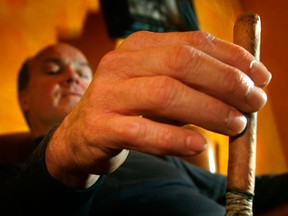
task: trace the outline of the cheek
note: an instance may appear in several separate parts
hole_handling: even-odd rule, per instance
[[[83,93],[86,91],[89,86],[91,82],[87,83],[89,82],[82,82],[80,85],[83,91]]]
[[[54,103],[54,101],[57,97],[57,89],[60,89],[56,86],[58,85],[49,85],[49,83],[45,83],[45,86],[44,84],[40,85],[36,85],[34,90],[31,91],[33,91],[33,95],[32,99],[35,104],[38,104],[38,106],[46,106],[52,103]]]
[[[84,91],[87,89],[90,83],[84,83],[82,87],[83,87]]]

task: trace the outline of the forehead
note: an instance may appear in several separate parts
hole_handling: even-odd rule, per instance
[[[71,63],[71,62],[88,63],[87,59],[81,51],[69,45],[65,44],[58,44],[47,47],[43,50],[33,58],[32,58],[31,62],[31,66],[35,66],[43,64],[51,59],[60,59],[64,62]]]

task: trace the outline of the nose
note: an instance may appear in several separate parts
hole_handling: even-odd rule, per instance
[[[79,75],[72,65],[68,65],[65,69],[64,75],[65,83],[68,84],[72,83],[74,82],[79,83]]]

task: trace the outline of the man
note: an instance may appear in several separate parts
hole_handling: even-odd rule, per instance
[[[263,65],[241,47],[218,39],[204,32],[164,33],[138,32],[127,38],[121,46],[103,57],[93,78],[91,70],[85,56],[78,50],[66,44],[57,44],[49,46],[28,60],[22,69],[19,78],[19,102],[35,139],[41,141],[21,171],[1,188],[1,209],[11,215],[35,214],[40,215],[113,215],[117,214],[136,215],[224,215],[226,180],[225,176],[209,173],[174,157],[164,155],[192,156],[205,149],[205,140],[198,132],[179,127],[179,124],[192,123],[213,131],[228,135],[238,135],[246,126],[246,119],[241,112],[252,112],[260,110],[266,104],[266,95],[262,88],[268,85],[271,75]],[[259,211],[274,207],[287,201],[287,174],[275,176],[263,176],[256,179],[255,209]],[[23,77],[26,82],[22,83]]]

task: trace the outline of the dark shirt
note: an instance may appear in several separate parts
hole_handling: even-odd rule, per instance
[[[45,163],[45,152],[47,144],[53,131],[51,131],[43,140],[33,153],[25,165],[14,167],[10,165],[0,167],[1,189],[0,211],[1,215],[75,215],[105,215],[109,216],[116,215],[136,216],[147,215],[171,215],[175,216],[202,215],[221,216],[225,215],[225,203],[226,177],[222,175],[212,174],[178,158],[169,156],[162,157],[131,151],[127,159],[121,167],[111,174],[102,177],[91,187],[87,189],[70,188],[58,182],[49,175]],[[265,209],[288,199],[287,174],[256,177],[256,194],[253,206],[257,209]]]

